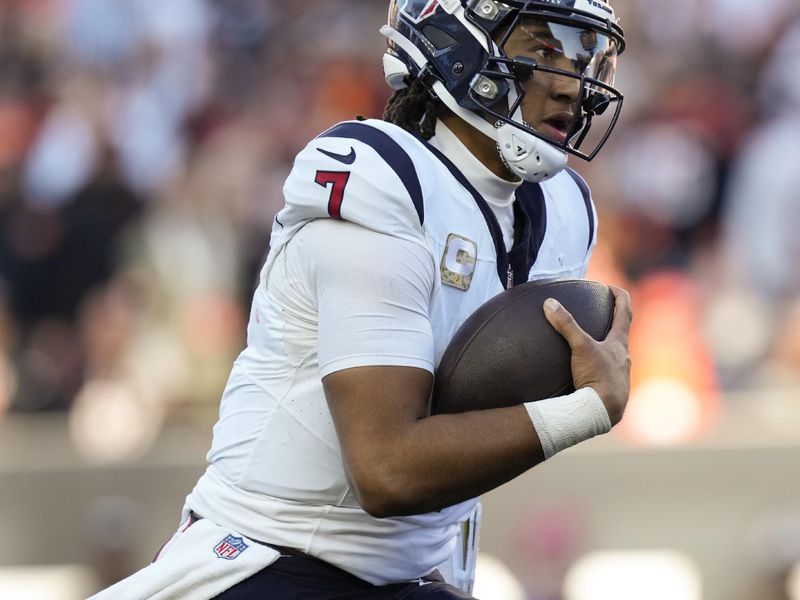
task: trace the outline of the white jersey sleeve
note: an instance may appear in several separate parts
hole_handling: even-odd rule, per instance
[[[434,265],[429,251],[422,245],[372,231],[356,225],[331,219],[318,219],[300,230],[285,250],[285,272],[290,275],[288,280],[273,278],[272,285],[294,286],[307,294],[316,311],[307,317],[318,320],[317,352],[321,377],[342,369],[368,365],[411,366],[434,372],[434,345],[429,313],[429,303],[434,281]]]

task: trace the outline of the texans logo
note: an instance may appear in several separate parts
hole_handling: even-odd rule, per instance
[[[439,0],[428,0],[427,2],[411,0],[406,0],[398,3],[398,7],[411,21],[416,23],[428,17],[434,13],[439,4]]]

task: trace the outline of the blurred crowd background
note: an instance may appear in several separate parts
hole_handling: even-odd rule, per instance
[[[242,347],[250,295],[267,250],[272,217],[282,205],[281,188],[296,153],[317,133],[353,115],[379,116],[388,94],[379,63],[385,43],[376,31],[385,18],[386,3],[369,0],[0,0],[0,415],[66,414],[76,447],[88,463],[120,463],[145,453],[162,428],[175,420],[211,425],[231,362]],[[796,0],[616,0],[629,45],[617,77],[626,100],[621,121],[606,149],[592,163],[570,162],[589,180],[600,214],[600,241],[590,277],[623,285],[632,291],[636,315],[633,334],[634,388],[629,412],[617,436],[629,444],[664,446],[697,443],[711,437],[732,411],[742,409],[774,427],[775,437],[795,435],[800,425],[800,44],[800,6]],[[756,397],[770,400],[758,406],[740,406]]]

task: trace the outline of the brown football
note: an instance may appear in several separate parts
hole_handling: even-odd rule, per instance
[[[431,407],[433,414],[462,412],[503,407],[567,394],[574,391],[570,364],[571,352],[565,340],[546,320],[543,310],[544,301],[551,297],[559,301],[574,317],[577,323],[596,340],[604,340],[610,329],[614,310],[614,296],[606,285],[588,280],[551,279],[527,282],[501,293],[483,305],[462,324],[448,346],[436,372]]]

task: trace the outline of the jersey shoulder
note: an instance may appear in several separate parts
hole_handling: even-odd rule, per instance
[[[556,175],[540,184],[546,190],[555,197],[567,197],[571,200],[581,201],[583,205],[589,207],[592,203],[592,197],[590,189],[588,185],[581,175],[571,168],[567,167]],[[529,186],[534,184],[523,184]]]
[[[394,125],[376,120],[342,122],[324,132],[309,142],[296,158],[291,172],[284,186],[285,206],[277,218],[283,227],[317,218],[331,218],[345,220],[382,233],[404,237],[420,235],[425,220],[423,190],[418,171],[419,163],[425,159],[419,144],[411,135]]]
[[[593,246],[596,242],[597,215],[590,188],[582,176],[572,169],[568,167],[552,178],[540,184],[546,191],[559,205],[564,211],[570,213],[574,219],[584,218],[588,227],[588,247]]]

